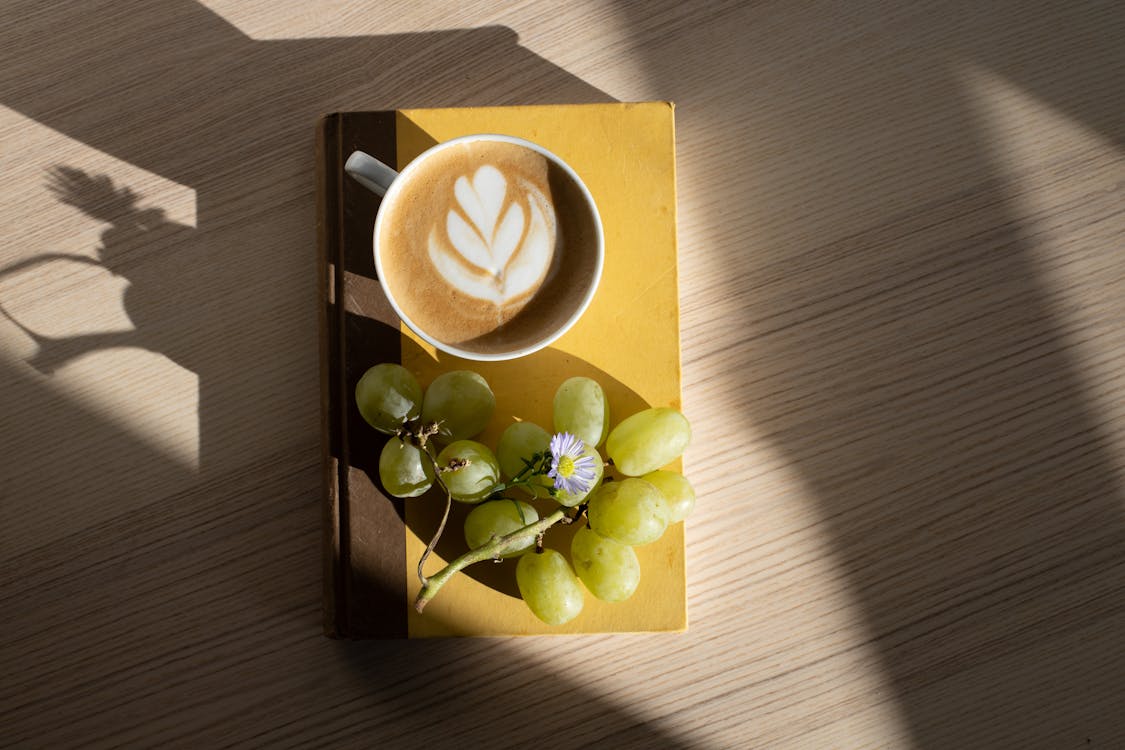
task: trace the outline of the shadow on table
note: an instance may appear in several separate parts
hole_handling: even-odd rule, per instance
[[[1004,148],[976,83],[999,80],[1118,150],[1125,148],[1125,7],[1117,3],[890,4],[807,6],[784,13],[739,3],[714,4],[710,18],[685,20],[677,3],[619,6],[635,16],[634,39],[654,88],[678,103],[682,179],[696,172],[730,175],[720,188],[686,196],[694,226],[721,215],[704,267],[721,266],[740,307],[698,308],[699,330],[733,331],[693,347],[733,368],[721,375],[748,430],[778,447],[817,502],[840,568],[863,615],[913,744],[919,748],[1080,746],[1120,740],[1125,709],[1125,634],[1120,621],[1125,587],[1125,492],[1109,446],[1120,425],[1108,423],[1105,399],[1121,399],[1086,363],[1098,328],[1076,330],[1044,261],[1043,248],[1068,217],[1031,216],[998,162]],[[1121,211],[1120,189],[1104,191],[1104,177],[1079,200],[1079,217],[1108,218]],[[1115,308],[1085,306],[1104,336]],[[1106,234],[1090,250],[1105,253]],[[721,326],[733,314],[743,328]]]
[[[501,27],[368,37],[255,41],[196,2],[135,3],[104,1],[45,8],[30,2],[9,3],[0,32],[0,104],[90,147],[196,191],[197,227],[176,223],[131,190],[78,164],[58,164],[47,176],[59,198],[106,225],[96,257],[65,256],[42,247],[42,255],[6,268],[4,282],[28,273],[46,281],[88,264],[129,281],[123,305],[135,330],[103,336],[44,331],[23,322],[21,304],[0,298],[6,316],[40,347],[28,364],[2,357],[3,464],[0,510],[6,549],[4,591],[21,605],[3,608],[6,631],[5,674],[15,676],[0,692],[6,739],[60,744],[197,739],[258,741],[323,724],[324,717],[360,704],[348,719],[355,745],[383,744],[385,736],[426,737],[426,747],[454,746],[504,736],[531,746],[576,721],[578,737],[674,748],[676,742],[608,700],[497,642],[331,644],[320,639],[319,466],[313,131],[317,116],[333,110],[610,100],[609,96],[520,46],[514,33]],[[55,385],[50,374],[117,347],[138,347],[167,357],[198,378],[199,467],[172,457],[107,414]],[[515,718],[531,714],[567,717],[530,725]],[[33,242],[9,226],[9,242]]]
[[[335,657],[366,683],[379,687],[368,699],[395,718],[381,727],[361,723],[322,739],[360,745],[375,735],[385,747],[579,747],[682,748],[698,746],[689,738],[679,739],[661,730],[659,726],[617,705],[614,695],[596,693],[542,662],[556,660],[560,651],[572,651],[574,662],[580,662],[584,636],[535,639],[542,648],[513,651],[509,638],[341,641],[334,644]],[[352,700],[362,706],[367,698],[357,695]],[[278,736],[285,736],[284,726],[275,730]],[[438,627],[455,629],[453,622]]]

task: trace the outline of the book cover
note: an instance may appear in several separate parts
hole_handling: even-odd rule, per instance
[[[380,362],[399,362],[416,374],[424,387],[441,372],[470,368],[486,378],[496,395],[497,409],[488,429],[477,439],[494,448],[501,432],[515,420],[528,420],[551,430],[551,404],[558,385],[575,374],[590,377],[602,384],[611,405],[611,425],[648,406],[681,406],[675,211],[674,111],[670,102],[532,106],[338,113],[324,117],[318,127],[322,398],[325,485],[324,618],[327,635],[352,638],[514,635],[575,633],[680,631],[687,625],[682,523],[671,525],[659,541],[637,548],[643,576],[636,593],[624,603],[604,603],[588,595],[582,614],[563,626],[549,626],[536,619],[519,599],[514,576],[515,560],[473,565],[444,587],[421,614],[411,607],[420,585],[416,564],[440,521],[445,499],[437,490],[404,502],[381,492],[376,463],[386,437],[369,428],[356,411],[353,388],[365,369]],[[469,133],[503,133],[538,142],[574,167],[593,194],[605,226],[606,262],[599,290],[583,318],[553,345],[528,357],[502,362],[469,362],[436,351],[399,323],[380,289],[372,256],[372,230],[379,199],[343,174],[343,162],[357,148],[399,169],[431,145]],[[430,575],[466,549],[461,528],[468,506],[456,502],[445,533],[425,569]],[[574,527],[555,527],[546,534],[545,545],[566,552]]]

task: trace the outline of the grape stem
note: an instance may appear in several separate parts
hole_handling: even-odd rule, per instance
[[[436,482],[446,494],[446,507],[438,527],[419,560],[417,567],[417,576],[423,587],[427,586],[428,580],[424,573],[424,567],[443,535],[451,511],[452,495],[442,477],[444,473],[468,466],[469,462],[463,459],[452,459],[447,466],[440,466],[431,445],[426,442],[427,438],[438,432],[440,422],[426,424],[416,433],[404,428],[396,434],[403,440],[409,440],[422,450],[433,466]],[[495,498],[504,491],[513,487],[528,485],[530,480],[526,475],[529,471],[534,472],[542,471],[542,465],[549,455],[536,453],[531,462],[525,460],[525,468],[510,482],[506,484],[502,483],[495,486],[488,497]]]
[[[530,487],[532,481],[536,476],[545,474],[550,464],[550,453],[543,452],[534,454],[530,459],[523,459],[524,467],[508,482],[502,482],[495,485],[489,495],[490,500],[502,497],[504,492],[510,489],[518,487]],[[553,488],[542,487],[554,495]]]
[[[452,498],[450,493],[446,489],[446,503],[444,512],[439,526],[424,552],[419,559],[417,570],[417,575],[423,586],[427,584],[427,579],[423,572],[424,566],[440,539],[442,535],[451,511]]]
[[[432,433],[431,426],[435,432],[440,423],[433,423],[422,429],[421,438],[415,439],[418,446],[429,459],[434,469],[435,479],[439,486],[444,490],[446,497],[446,507],[439,525],[437,529],[420,558],[417,567],[417,575],[422,585],[426,585],[428,581],[423,571],[425,564],[437,545],[443,533],[451,510],[452,496],[450,491],[442,479],[443,467],[439,467],[437,460],[432,447],[426,444],[426,438]]]
[[[458,557],[428,579],[423,579],[423,585],[414,602],[414,609],[420,613],[448,580],[469,565],[479,562],[498,558],[506,554],[520,550],[532,543],[544,532],[556,524],[570,520],[565,512],[567,508],[559,506],[555,511],[536,522],[523,527],[509,534],[497,538]],[[421,567],[418,572],[421,578]]]

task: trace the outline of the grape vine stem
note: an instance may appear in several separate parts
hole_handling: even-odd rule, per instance
[[[432,576],[425,580],[414,602],[414,609],[420,613],[446,582],[456,574],[468,566],[475,563],[498,558],[504,555],[524,548],[534,543],[537,537],[555,524],[570,520],[565,512],[567,508],[560,506],[558,509],[536,522],[523,527],[511,533],[493,540],[458,557]]]
[[[424,566],[440,539],[443,533],[450,514],[452,503],[452,498],[447,489],[446,494],[446,503],[444,512],[440,523],[435,533],[418,562],[417,574],[420,581],[424,586],[428,581],[423,572]]]
[[[431,445],[427,444],[428,438],[438,433],[441,422],[435,422],[424,425],[416,434],[409,429],[403,427],[395,434],[402,440],[411,442],[424,452],[433,467],[436,481],[446,495],[446,507],[438,528],[420,558],[417,567],[417,576],[422,586],[426,587],[429,579],[424,575],[424,566],[439,542],[449,517],[452,503],[452,494],[442,477],[445,472],[466,466],[469,462],[462,459],[452,459],[448,466],[440,466]],[[550,456],[548,453],[535,453],[531,460],[525,459],[525,466],[510,482],[497,484],[490,492],[489,499],[501,497],[503,492],[514,487],[528,486],[530,482],[528,474],[542,473]]]

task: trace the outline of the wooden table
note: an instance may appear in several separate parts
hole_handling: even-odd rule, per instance
[[[7,0],[0,26],[0,598],[0,746],[186,746],[741,748],[745,747],[1110,748],[1125,747],[1125,10],[1121,3],[704,3],[583,0],[570,3],[307,3],[294,0],[56,3]],[[691,629],[686,635],[341,643],[320,636],[320,534],[313,121],[327,110],[613,100],[677,101],[684,400],[697,437],[685,460],[701,499],[687,526]]]

